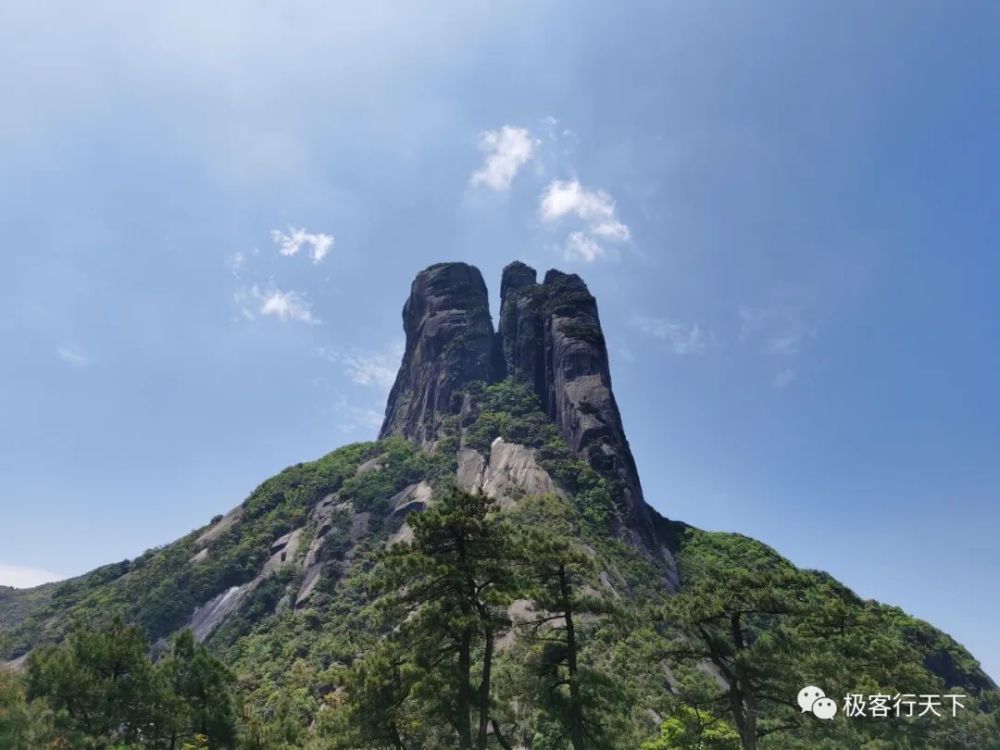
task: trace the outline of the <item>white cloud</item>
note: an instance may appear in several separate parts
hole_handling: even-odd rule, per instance
[[[604,248],[585,232],[577,231],[570,233],[567,238],[564,250],[564,257],[568,260],[579,260],[585,262],[591,262],[602,256],[605,252]]]
[[[362,432],[368,434],[371,428],[379,429],[384,419],[385,399],[392,387],[403,355],[404,348],[401,342],[392,342],[380,349],[344,348],[318,347],[314,353],[337,365],[352,382],[371,389],[366,396],[361,399],[362,403],[372,400],[370,405],[360,405],[346,396],[342,387],[331,405],[337,417],[342,431],[348,434]]]
[[[579,218],[590,221],[608,218],[614,216],[615,204],[612,198],[603,191],[592,192],[583,188],[579,181],[574,179],[567,181],[556,180],[550,183],[543,195],[540,209],[543,221],[553,221],[571,213],[576,214]]]
[[[624,242],[630,240],[630,232],[628,227],[615,219],[601,222],[591,227],[591,231],[598,236],[616,242]]]
[[[632,321],[633,327],[643,333],[666,343],[672,353],[682,356],[701,353],[707,348],[707,342],[706,337],[697,324],[690,324],[659,318],[640,316]]]
[[[0,564],[0,585],[18,588],[28,588],[55,581],[64,580],[66,576],[45,570],[20,566]]]
[[[85,367],[90,364],[90,360],[84,355],[79,352],[66,347],[60,347],[55,351],[58,358],[64,362],[75,367]]]
[[[285,292],[273,287],[263,290],[255,285],[248,290],[244,288],[237,291],[234,296],[234,300],[239,308],[242,316],[249,320],[254,319],[256,314],[276,317],[282,320],[289,320],[319,325],[320,321],[312,314],[310,304],[296,292],[290,291]]]
[[[786,368],[776,374],[772,380],[772,385],[777,388],[784,388],[791,384],[797,378],[797,372],[791,368]]]
[[[271,234],[273,242],[279,245],[279,253],[284,256],[292,256],[298,253],[303,247],[308,245],[313,262],[318,264],[326,256],[335,244],[335,239],[332,235],[321,233],[309,233],[304,228],[298,229],[289,226],[289,233],[285,234],[279,230],[272,230]]]
[[[310,323],[318,322],[313,316],[310,310],[310,306],[294,291],[284,292],[276,288],[263,293],[258,293],[261,304],[259,312],[263,315],[272,315],[283,320],[292,320]]]
[[[472,175],[470,181],[473,186],[484,185],[498,192],[506,192],[519,169],[531,159],[539,142],[531,137],[527,129],[505,125],[498,130],[484,132],[480,135],[479,148],[487,153],[484,165]]]
[[[400,361],[399,355],[377,353],[370,355],[355,355],[348,358],[347,362],[352,380],[360,385],[373,385],[388,394],[395,380]]]
[[[635,362],[636,358],[634,352],[628,347],[624,346],[619,346],[616,350],[616,354],[622,359],[620,360],[630,363]]]
[[[388,394],[395,380],[403,353],[403,345],[397,342],[390,345],[379,351],[353,349],[344,351],[326,348],[319,348],[318,353],[330,360],[343,366],[345,372],[356,384],[376,387],[383,396]]]
[[[619,243],[627,242],[631,237],[630,229],[618,219],[615,200],[603,190],[592,191],[585,189],[577,179],[565,181],[555,180],[549,184],[542,196],[539,208],[540,217],[544,223],[553,223],[570,215],[585,223],[585,229],[571,232],[567,238],[566,259],[576,259],[591,263],[604,254],[604,248],[598,240]]]

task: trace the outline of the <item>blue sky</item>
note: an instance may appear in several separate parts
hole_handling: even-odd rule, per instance
[[[465,260],[482,268],[496,305],[500,269],[512,259],[579,272],[597,296],[610,345],[615,388],[649,501],[669,518],[758,537],[801,565],[828,570],[861,594],[897,604],[954,634],[998,677],[1000,474],[1000,295],[999,149],[1000,7],[984,3],[634,3],[520,2],[416,3],[63,3],[14,1],[0,10],[0,231],[7,314],[0,318],[0,469],[3,475],[0,583],[26,584],[51,574],[74,575],[173,539],[240,502],[255,485],[282,467],[374,435],[402,343],[400,310],[414,272],[439,260]]]

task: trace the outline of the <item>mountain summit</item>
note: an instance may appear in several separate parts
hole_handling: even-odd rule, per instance
[[[167,655],[143,673],[174,675],[174,687],[197,698],[172,671],[214,655],[234,677],[243,711],[240,727],[226,711],[225,734],[209,734],[209,746],[255,748],[394,748],[670,750],[678,748],[1000,748],[1000,693],[972,656],[949,636],[896,608],[862,599],[826,573],[798,569],[769,547],[739,534],[707,532],[659,515],[646,502],[612,388],[607,349],[595,300],[580,277],[552,270],[539,282],[535,270],[516,261],[502,271],[499,326],[493,328],[486,285],[478,269],[463,263],[438,263],[417,274],[402,311],[406,347],[377,441],[348,445],[263,481],[243,502],[172,543],[63,582],[26,590],[0,589],[0,665],[27,671],[31,695],[47,701],[52,747],[125,747],[122,737],[141,738],[140,747],[177,749],[177,737],[153,741],[150,726],[172,710],[150,694],[119,702],[97,729],[91,715],[108,707],[104,697],[143,688],[120,683],[91,658],[116,658],[113,645],[127,632],[132,664]],[[929,721],[905,714],[872,722],[841,715],[829,721],[801,708],[804,685],[810,696],[962,696],[963,709]],[[60,678],[68,664],[93,687],[94,703],[77,712],[79,686]],[[0,716],[9,691],[0,681]],[[155,708],[138,717],[136,705]]]
[[[425,448],[434,445],[448,416],[460,416],[470,411],[470,399],[464,388],[475,381],[493,385],[508,378],[526,384],[536,396],[541,408],[574,453],[615,484],[626,527],[634,540],[672,565],[669,552],[656,539],[656,515],[644,500],[638,473],[627,439],[612,388],[607,349],[595,299],[580,276],[549,270],[540,285],[535,270],[519,261],[505,267],[501,281],[501,310],[498,330],[493,330],[486,285],[478,269],[463,263],[440,263],[418,273],[402,312],[406,343],[401,367],[389,396],[380,438],[399,435]]]

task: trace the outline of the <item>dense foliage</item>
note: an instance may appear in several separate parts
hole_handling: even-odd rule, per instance
[[[679,591],[669,594],[667,570],[622,535],[621,493],[612,480],[573,456],[528,389],[512,381],[468,388],[461,415],[449,418],[435,447],[421,451],[400,438],[347,446],[318,460],[291,467],[260,485],[238,509],[166,547],[33,592],[0,591],[0,659],[28,656],[23,677],[0,671],[0,748],[237,747],[258,750],[360,748],[707,749],[762,748],[1000,748],[997,693],[970,655],[946,635],[896,609],[861,599],[823,573],[798,570],[766,546],[740,535],[709,533],[665,520],[655,531],[676,560]],[[455,489],[456,452],[468,448],[487,456],[496,437],[527,446],[562,490],[554,494],[513,497],[503,504]],[[819,721],[795,706],[796,693],[805,684],[823,685],[828,694],[905,692],[963,693],[967,708],[956,717]],[[229,595],[240,605],[200,631],[201,645],[186,630],[194,612],[209,612]],[[427,489],[435,500],[422,509]]]
[[[43,648],[32,655],[24,681],[10,673],[0,673],[0,745],[7,750],[37,750],[43,747],[62,750],[99,750],[110,747],[119,749],[188,750],[195,748],[235,748],[237,740],[236,712],[231,692],[234,676],[203,646],[195,644],[189,630],[177,634],[168,653],[154,665],[149,655],[149,644],[135,626],[126,626],[117,618],[104,630],[83,629],[74,631],[61,646]]]
[[[688,530],[680,547],[683,590],[649,615],[667,637],[663,656],[678,677],[675,698],[703,715],[731,722],[744,748],[762,747],[959,748],[1000,746],[1000,714],[996,713],[997,693],[966,652],[946,636],[897,609],[861,599],[825,574],[798,570],[763,545],[745,537]],[[800,709],[795,700],[798,690],[809,684],[820,685],[840,702],[847,693],[867,695],[945,695],[953,691],[968,696],[967,710],[943,719],[931,716],[820,721]],[[962,668],[932,671],[930,665],[962,661]]]

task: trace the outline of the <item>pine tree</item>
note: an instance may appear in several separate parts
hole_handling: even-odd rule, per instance
[[[732,570],[724,576],[701,578],[672,598],[658,616],[675,635],[666,655],[673,665],[711,664],[724,686],[720,695],[685,695],[695,708],[705,708],[706,702],[724,706],[719,715],[725,715],[734,723],[744,750],[755,750],[761,737],[801,727],[812,715],[804,715],[794,701],[799,688],[820,678],[825,653],[830,649],[823,644],[837,635],[850,639],[859,607],[851,603],[849,592],[823,588],[823,596],[817,596],[820,584],[809,574],[789,568],[748,567]],[[865,657],[872,668],[878,652],[866,649]],[[848,653],[837,655],[840,664],[848,664]],[[892,659],[888,650],[882,656]]]
[[[148,652],[148,643],[137,627],[126,625],[116,618],[106,630],[77,629],[63,645],[40,650],[30,658],[27,677],[29,698],[44,698],[56,712],[58,727],[85,747],[96,750],[117,743],[138,743],[161,735],[163,697]]]
[[[79,627],[62,645],[43,649],[31,656],[27,675],[28,697],[43,700],[54,712],[56,738],[65,745],[96,750],[111,746],[139,746],[156,750],[176,750],[201,743],[220,750],[236,745],[236,720],[232,696],[233,676],[203,645],[197,644],[189,630],[176,635],[170,653],[155,666],[150,658],[148,641],[138,628],[116,619],[105,629]]]
[[[43,746],[43,737],[48,733],[48,714],[41,701],[28,702],[23,681],[20,676],[0,667],[0,748],[7,750],[32,750]]]
[[[397,544],[386,553],[376,580],[379,587],[391,593],[382,601],[385,616],[399,625],[392,638],[408,656],[414,677],[407,699],[419,701],[428,713],[442,718],[451,726],[460,750],[486,749],[490,730],[493,698],[492,677],[497,640],[510,626],[505,609],[519,588],[518,556],[511,527],[499,512],[496,502],[486,496],[452,489],[431,508],[410,518],[414,540]]]
[[[552,496],[539,496],[530,500],[530,507],[523,508],[526,518],[545,518],[545,528],[531,526],[525,532],[522,543],[531,583],[528,591],[536,615],[521,626],[522,634],[534,644],[529,664],[537,682],[536,693],[538,702],[562,727],[574,750],[602,747],[607,743],[598,714],[606,681],[582,663],[583,633],[580,626],[583,621],[610,614],[613,610],[610,601],[589,584],[596,581],[598,571],[592,557],[577,540],[579,536],[572,512],[562,499]]]
[[[184,630],[174,638],[170,654],[157,665],[157,672],[161,676],[170,706],[170,749],[180,747],[182,741],[195,742],[198,736],[212,748],[228,748],[234,745],[236,737],[236,719],[231,694],[234,677],[203,645],[196,643],[191,630]]]

